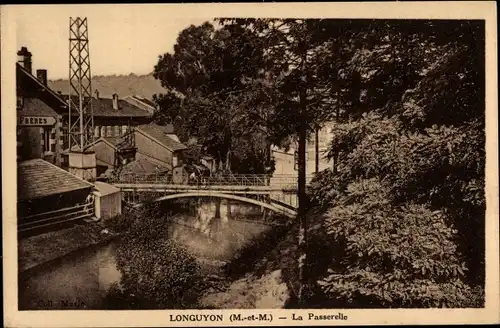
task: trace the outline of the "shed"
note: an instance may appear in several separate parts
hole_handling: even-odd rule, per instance
[[[99,219],[106,219],[118,216],[122,213],[122,197],[120,189],[113,186],[104,182],[96,181],[95,186],[96,189],[93,193],[95,197],[95,216]]]
[[[93,186],[92,184],[50,163],[41,159],[34,159],[18,163],[17,181],[18,185],[18,213],[19,217],[56,210],[77,205],[83,203],[92,190]]]

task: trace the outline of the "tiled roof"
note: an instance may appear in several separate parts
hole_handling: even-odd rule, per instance
[[[55,111],[44,102],[37,98],[24,98],[23,108],[17,112],[18,116],[21,115],[31,116],[54,117],[58,116],[57,112]]]
[[[122,167],[121,174],[126,173],[158,173],[168,171],[168,168],[165,166],[155,164],[145,158],[141,158],[141,159],[133,161],[127,164]]]
[[[113,100],[110,98],[101,98],[97,99],[93,97],[92,99],[93,107],[94,105],[93,113],[95,117],[140,117],[149,118],[152,114],[145,110],[141,108],[122,99],[118,99],[118,109],[113,109]],[[76,105],[78,102],[78,98],[74,96],[71,97]],[[68,95],[65,95],[64,98],[68,100]]]
[[[172,125],[162,126],[154,124],[147,124],[141,125],[136,127],[136,129],[144,134],[148,135],[164,146],[168,149],[172,151],[176,151],[186,149],[188,148],[185,145],[171,138],[168,134],[173,134],[174,130]]]
[[[42,159],[34,159],[18,163],[18,200],[26,200],[40,198],[51,195],[58,194],[88,188],[93,188],[92,184]]]

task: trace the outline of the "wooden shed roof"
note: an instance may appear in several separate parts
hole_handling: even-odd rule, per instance
[[[89,188],[93,188],[93,184],[90,183],[52,164],[42,159],[34,159],[18,163],[18,201],[27,200],[40,198],[52,195],[59,194]]]

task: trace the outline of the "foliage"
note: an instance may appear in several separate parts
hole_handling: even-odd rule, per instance
[[[484,73],[481,63],[485,57],[481,45],[484,39],[480,25],[445,21],[440,24],[448,29],[449,36],[441,35],[435,23],[422,22],[418,27],[405,28],[405,23],[391,22],[386,37],[376,40],[377,30],[388,23],[384,23],[364,35],[373,41],[369,46],[351,50],[351,57],[344,63],[343,74],[360,76],[360,84],[357,90],[350,88],[350,95],[339,97],[344,112],[334,127],[330,155],[341,154],[336,173],[329,170],[318,175],[311,184],[309,192],[312,203],[328,209],[325,227],[337,246],[346,250],[346,255],[331,264],[331,272],[319,281],[324,291],[351,304],[381,307],[453,307],[482,306],[484,301],[478,292],[484,284],[484,140]]]
[[[150,309],[181,308],[193,308],[197,306],[197,301],[203,289],[204,280],[199,266],[195,259],[187,250],[167,238],[169,223],[168,217],[155,204],[147,204],[135,212],[122,216],[120,221],[112,223],[111,228],[123,232],[122,242],[118,244],[116,258],[121,277],[120,283],[111,290],[105,303],[119,308]]]
[[[309,133],[326,121],[335,120],[329,156],[335,159],[335,168],[318,174],[309,187],[312,210],[323,209],[327,217],[323,226],[334,246],[330,252],[344,256],[334,256],[329,264],[331,273],[316,277],[323,291],[332,298],[361,306],[392,307],[480,306],[483,301],[477,293],[484,284],[484,180],[485,158],[484,107],[484,22],[468,21],[248,19],[219,19],[220,29],[208,24],[186,29],[179,36],[174,53],[161,56],[154,74],[171,93],[155,98],[162,108],[157,117],[183,128],[187,136],[197,136],[202,150],[239,172],[263,173],[271,166],[269,150],[271,144],[280,145],[296,137],[302,122],[307,124]]]
[[[212,24],[206,23],[199,26],[191,26],[180,33],[174,48],[174,53],[161,56],[154,70],[154,75],[168,91],[165,95],[155,95],[154,99],[162,109],[156,114],[157,121],[173,123],[184,142],[193,136],[197,139],[202,151],[214,157],[218,163],[223,162],[226,169],[236,168],[235,170],[263,174],[270,165],[269,142],[265,128],[255,124],[255,119],[262,107],[249,106],[243,98],[255,93],[251,82],[260,75],[261,59],[258,37],[237,26],[230,26],[216,29]],[[235,166],[250,161],[247,167]],[[245,146],[252,143],[251,149]]]
[[[461,279],[464,277],[465,264],[458,255],[457,246],[453,240],[457,232],[447,224],[443,213],[439,211],[432,211],[425,205],[410,203],[397,207],[391,206],[387,188],[374,178],[350,184],[341,203],[329,210],[327,222],[327,231],[338,244],[344,244],[347,251],[341,261],[345,272],[333,272],[322,282],[327,292],[337,293],[350,299],[362,296],[379,302],[381,306],[403,306],[434,307],[444,305],[458,306],[467,299],[468,288]]]
[[[187,252],[184,248],[167,239],[155,239],[147,240],[133,239],[120,245],[117,250],[117,257],[118,267],[122,275],[118,294],[128,301],[122,303],[129,303],[136,308],[156,309],[177,308],[191,308],[196,307],[198,298],[201,292],[201,282],[203,281],[199,266],[192,255]]]

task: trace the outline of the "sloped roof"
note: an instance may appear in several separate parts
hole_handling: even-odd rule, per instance
[[[42,159],[34,159],[18,163],[18,200],[26,200],[40,198],[51,195],[59,194],[87,188],[93,188],[92,184]]]
[[[55,111],[39,98],[24,98],[23,108],[17,112],[18,116],[21,115],[31,116],[52,117],[57,117],[58,113]]]
[[[95,186],[98,192],[101,196],[105,196],[111,194],[119,193],[120,191],[120,189],[109,184],[104,182],[99,181],[95,181]]]
[[[108,144],[112,147],[116,149],[118,144],[119,144],[120,138],[116,137],[99,137],[94,143],[96,144],[100,142],[104,142]]]
[[[118,109],[113,108],[113,98],[98,98],[92,97],[93,111],[94,117],[141,117],[148,118],[152,116],[148,111],[122,99],[118,99]],[[72,96],[73,101],[76,105],[78,103],[78,99],[76,96]],[[64,99],[69,99],[69,95],[64,95]]]
[[[154,111],[156,108],[156,104],[152,101],[148,99],[141,96],[136,95],[132,95],[132,96],[125,97],[124,100],[128,101],[132,101],[146,107],[148,111]]]
[[[100,138],[96,140],[94,144],[101,142],[107,143],[108,145],[117,150],[132,149],[136,147],[133,143],[133,141],[128,138],[118,137],[100,137]]]
[[[47,85],[45,85],[18,63],[16,63],[16,71],[18,78],[19,80],[19,78],[25,81],[30,81],[36,85],[41,89],[46,91],[58,102],[60,106],[66,108],[67,104],[61,95],[60,95],[53,90]],[[28,78],[27,80],[23,79],[23,77]]]
[[[162,126],[155,124],[146,124],[135,127],[137,128],[135,129],[151,137],[171,151],[175,151],[187,149],[185,145],[175,140],[168,135],[173,134],[174,130],[172,125]]]
[[[134,96],[134,98],[135,98],[154,108],[156,107],[156,104],[148,99],[146,98],[141,97],[137,96]]]
[[[145,158],[141,158],[141,159],[130,162],[123,166],[120,173],[122,174],[125,173],[158,173],[168,171],[168,168],[165,166],[156,164]]]

